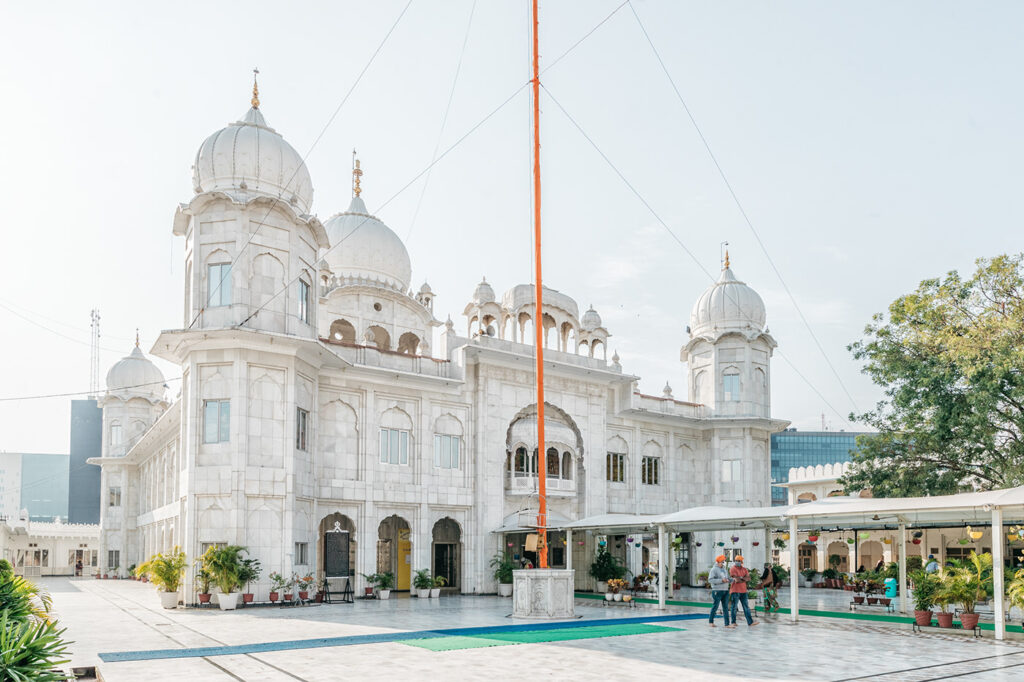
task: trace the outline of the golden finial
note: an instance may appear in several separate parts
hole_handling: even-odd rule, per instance
[[[252,70],[254,74],[253,91],[251,102],[252,108],[259,109],[259,95],[257,77],[259,72],[257,67]]]
[[[354,167],[352,172],[353,176],[353,192],[355,197],[359,197],[361,193],[360,180],[363,173],[360,167],[360,161],[357,159],[354,160]]]
[[[135,346],[138,348],[140,344],[139,335],[139,330],[140,329],[136,328],[136,337]]]
[[[724,268],[728,269],[730,266],[729,253],[728,248],[726,248],[725,253]]]

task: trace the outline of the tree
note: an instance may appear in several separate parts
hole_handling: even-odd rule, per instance
[[[888,321],[879,313],[865,329],[865,338],[848,346],[856,359],[865,361],[863,371],[884,389],[885,398],[871,412],[850,417],[877,428],[879,434],[859,438],[851,469],[840,481],[848,491],[869,488],[878,497],[953,493],[969,489],[989,489],[1024,485],[1024,260],[1024,253],[976,260],[977,272],[965,281],[953,270],[943,279],[925,279],[913,293],[898,298],[889,307]]]

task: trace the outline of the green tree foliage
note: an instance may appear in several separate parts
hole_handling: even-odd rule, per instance
[[[941,279],[924,280],[915,292],[899,298],[889,306],[888,320],[879,313],[865,329],[865,338],[848,346],[856,359],[864,361],[864,372],[883,388],[885,397],[871,412],[850,416],[879,430],[877,435],[859,437],[851,471],[840,480],[848,492],[869,487],[877,497],[947,494],[967,489],[989,489],[1024,485],[1024,265],[1024,254],[977,260],[977,271],[966,281],[954,270]]]

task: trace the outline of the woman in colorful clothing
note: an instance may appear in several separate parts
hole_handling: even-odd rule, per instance
[[[764,566],[764,571],[761,576],[761,586],[763,590],[764,601],[765,605],[764,609],[766,614],[770,613],[773,611],[778,612],[780,608],[777,599],[777,581],[771,565],[766,563]]]

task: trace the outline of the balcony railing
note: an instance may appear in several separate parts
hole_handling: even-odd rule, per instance
[[[538,477],[536,473],[529,473],[518,472],[514,473],[507,473],[505,487],[507,494],[520,495],[536,494],[538,490]],[[549,476],[546,482],[546,488],[547,494],[557,496],[574,496],[576,492],[576,480],[556,478]]]

